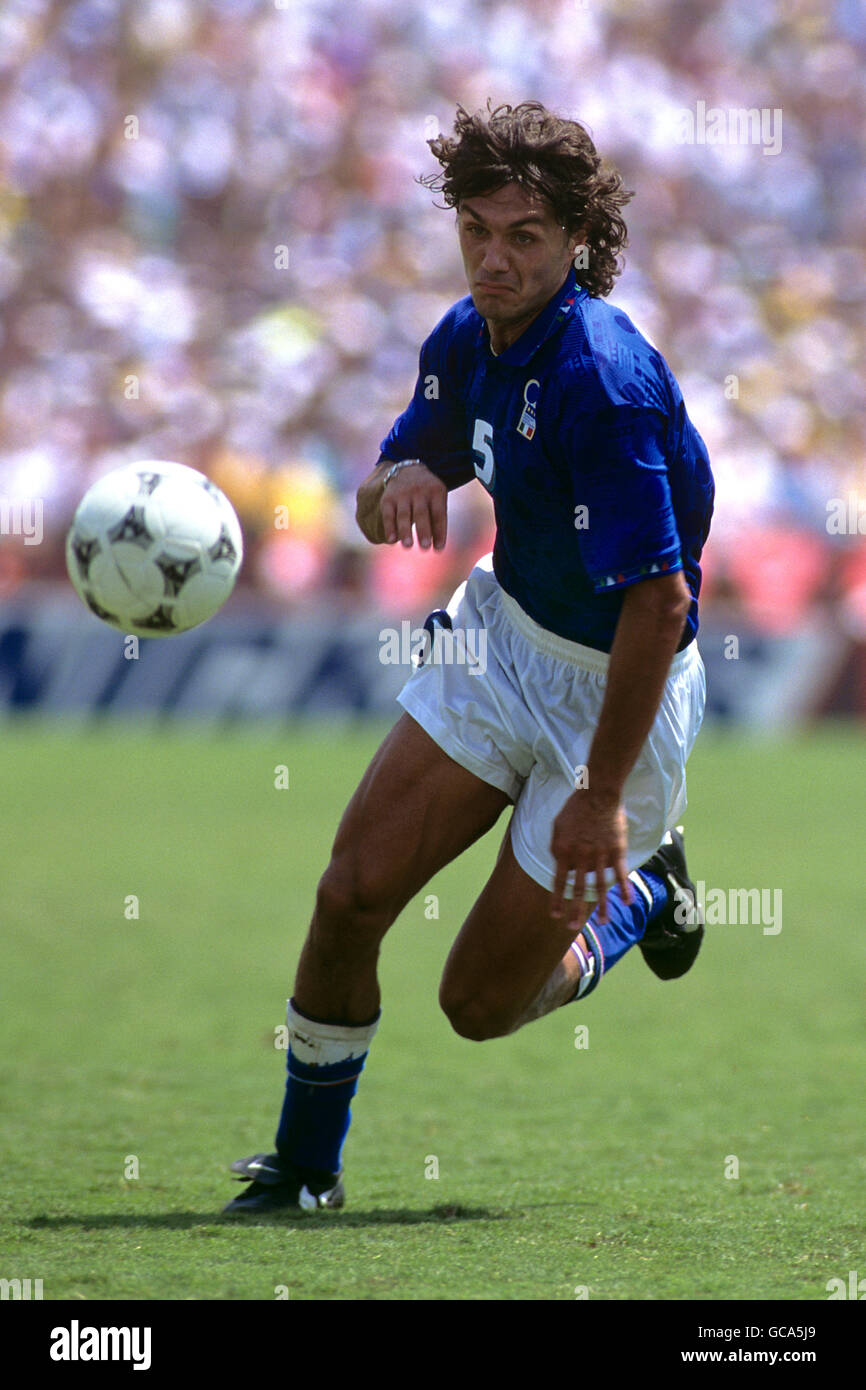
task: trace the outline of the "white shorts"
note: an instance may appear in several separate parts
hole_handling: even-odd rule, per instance
[[[412,674],[397,699],[450,757],[484,781],[501,789],[516,803],[510,831],[516,860],[531,878],[550,891],[554,887],[555,861],[550,850],[553,822],[576,786],[576,769],[587,764],[604,697],[608,655],[557,636],[537,625],[499,585],[493,573],[491,555],[480,561],[448,605],[455,635]],[[623,791],[628,830],[627,868],[631,872],[657,850],[666,831],[677,824],[686,806],[685,766],[703,720],[706,688],[705,671],[695,642],[674,656],[656,719]]]

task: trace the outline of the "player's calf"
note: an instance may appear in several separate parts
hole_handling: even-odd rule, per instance
[[[381,872],[372,858],[361,855],[348,848],[336,851],[318,886],[313,917],[299,961],[294,994],[302,1009],[314,1018],[362,1022],[375,1015],[380,1003],[376,964],[382,940],[404,905],[405,892],[401,892],[387,875]]]
[[[608,891],[608,922],[601,923],[595,911],[533,1002],[517,1018],[511,1032],[565,1004],[586,997],[631,947],[637,943],[648,966],[662,979],[678,978],[690,969],[698,955],[704,934],[701,910],[686,865],[682,826],[666,834],[658,851],[628,876],[638,890],[627,903],[617,885]]]
[[[596,975],[595,958],[588,948],[581,933],[573,943],[533,1001],[519,1016],[512,1025],[508,1032],[516,1032],[525,1025],[586,994],[593,985]]]
[[[543,985],[539,994],[527,1000],[525,990],[521,999],[514,987],[509,988],[496,972],[490,971],[483,984],[468,973],[464,976],[446,969],[439,991],[439,1002],[457,1035],[472,1041],[484,1041],[508,1035],[524,1024],[572,998],[581,987],[583,968],[586,984],[592,976],[593,962],[581,936],[574,942]]]
[[[473,1041],[483,1041],[505,1036],[587,992],[595,977],[595,960],[581,936],[574,942],[530,1004],[526,1005],[485,1000],[483,994],[462,995],[456,999],[440,988],[440,1004],[454,1029],[460,1036]]]

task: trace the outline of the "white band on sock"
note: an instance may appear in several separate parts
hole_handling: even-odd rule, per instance
[[[648,886],[638,871],[634,870],[628,876],[630,881],[634,883],[641,891],[647,902],[648,910],[652,912],[653,904],[653,895]]]
[[[287,1018],[290,1048],[297,1060],[307,1065],[330,1065],[364,1055],[368,1050],[373,1037],[378,1027],[378,1018],[371,1024],[358,1027],[312,1021],[295,1010],[290,999],[287,1004]]]
[[[575,954],[578,960],[580,968],[580,980],[576,994],[572,996],[572,999],[580,998],[589,986],[595,974],[595,959],[591,953],[586,954],[575,939],[570,948]]]

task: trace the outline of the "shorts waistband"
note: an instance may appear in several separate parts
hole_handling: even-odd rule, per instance
[[[524,611],[512,596],[499,586],[499,590],[503,611],[513,625],[539,652],[569,663],[594,674],[606,674],[610,659],[609,654],[563,638],[540,626]],[[671,663],[669,674],[676,674],[687,668],[694,660],[697,654],[697,643],[693,640],[687,647],[675,654]]]

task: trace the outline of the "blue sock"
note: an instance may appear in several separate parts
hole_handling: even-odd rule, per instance
[[[607,891],[608,922],[599,923],[597,907],[581,930],[594,959],[594,973],[587,987],[581,990],[579,997],[584,998],[598,985],[604,973],[610,970],[643,936],[647,926],[665,909],[668,900],[667,889],[663,881],[656,875],[639,870],[639,883],[631,876],[633,902],[627,903],[618,884]]]
[[[280,1157],[298,1167],[335,1175],[341,1169],[341,1152],[351,1120],[350,1107],[380,1015],[369,1024],[359,1026],[320,1022],[303,1015],[292,1000],[288,1002],[289,1041],[286,1091],[276,1136],[276,1149]]]

